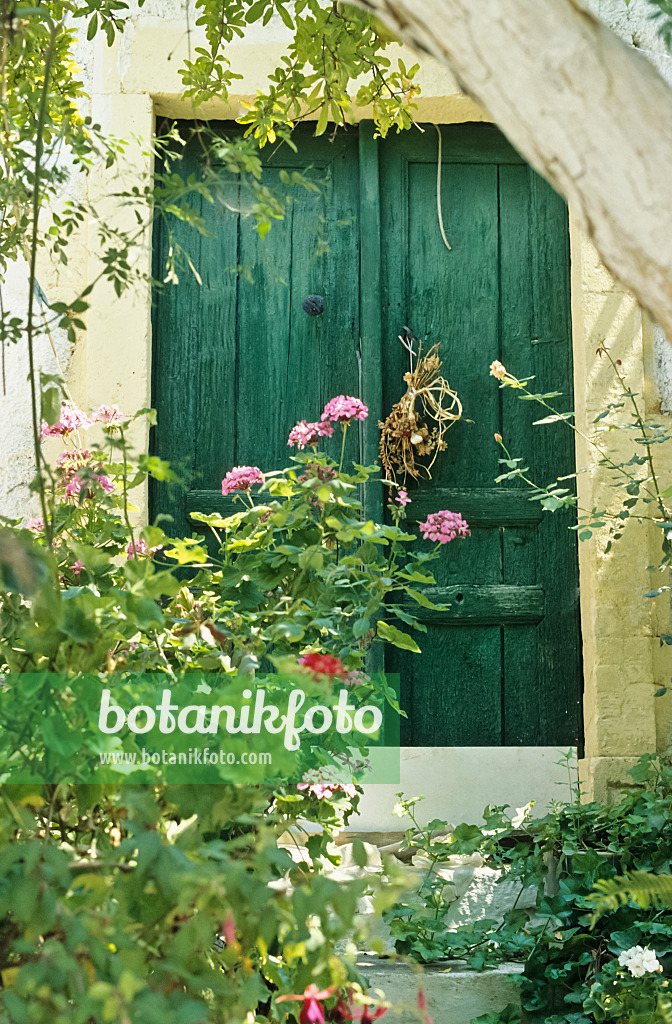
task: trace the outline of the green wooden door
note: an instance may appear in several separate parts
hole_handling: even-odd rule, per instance
[[[576,543],[567,514],[543,514],[520,487],[496,485],[499,449],[492,436],[498,431],[541,481],[573,472],[572,434],[561,426],[533,427],[539,409],[498,389],[487,368],[497,358],[518,375],[535,374],[539,390],[561,389],[571,398],[572,371],[567,216],[565,204],[520,158],[492,125],[443,126],[442,206],[451,252],[442,242],[436,207],[437,136],[434,128],[376,142],[368,124],[329,141],[299,131],[297,155],[284,146],[267,155],[269,181],[276,181],[279,167],[308,169],[320,186],[319,195],[295,189],[286,219],[261,242],[235,194],[228,206],[205,210],[216,239],[202,239],[197,265],[204,284],[188,278],[158,294],[155,312],[154,399],[159,415],[154,450],[189,472],[187,495],[152,494],[152,511],[173,514],[176,529],[189,530],[188,511],[228,507],[218,490],[224,471],[239,463],[277,469],[287,461],[286,434],[298,418],[317,418],[324,402],[335,393],[360,394],[372,412],[358,435],[350,431],[351,455],[370,463],[377,457],[378,420],[402,394],[405,355],[397,337],[405,324],[430,344],[440,340],[445,373],[463,401],[466,419],[448,432],[448,451],[436,462],[433,481],[411,492],[410,519],[414,523],[442,507],[462,513],[473,529],[470,540],[447,545],[435,570],[440,598],[451,602],[448,612],[427,612],[427,632],[417,634],[422,656],[388,650],[385,669],[401,674],[403,701],[410,718],[402,726],[402,743],[421,746],[562,745],[579,742],[581,678]],[[301,303],[311,292],[324,296],[325,314],[308,318]],[[369,515],[384,515],[382,487],[365,495]],[[158,259],[168,243],[165,228],[156,240]]]
[[[271,470],[287,465],[287,434],[298,419],[317,420],[327,399],[340,392],[358,394],[360,369],[359,332],[359,233],[357,135],[340,133],[334,143],[305,136],[298,155],[287,146],[267,154],[269,184],[279,187],[278,172],[301,170],[320,187],[317,193],[298,185],[291,188],[287,214],[262,241],[246,209],[251,197],[233,184],[224,199],[225,204],[211,204],[199,196],[192,200],[214,238],[196,237],[192,228],[174,220],[171,239],[164,225],[156,241],[159,259],[171,242],[189,251],[202,280],[202,286],[188,270],[180,274],[180,284],[159,291],[155,307],[153,374],[154,401],[160,420],[154,439],[155,450],[176,465],[190,487],[183,499],[156,488],[152,511],[173,515],[172,530],[191,530],[187,513],[221,507],[221,479],[234,465],[256,465]],[[319,293],[325,296],[325,315],[309,317],[301,307],[306,296]],[[199,173],[200,146],[191,144],[181,174]],[[356,431],[351,432],[349,456],[359,458]]]

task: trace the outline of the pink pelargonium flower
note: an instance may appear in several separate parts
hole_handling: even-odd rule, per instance
[[[362,670],[356,669],[348,672],[342,679],[342,683],[347,686],[354,685],[362,685],[371,682],[371,677],[363,672]]]
[[[110,494],[114,489],[114,484],[107,475],[94,473],[91,479],[82,480],[76,472],[68,480],[65,487],[65,496],[72,497],[78,496],[81,492],[84,485],[87,489],[86,498],[94,497],[94,491],[90,486],[91,480],[95,481],[105,493]]]
[[[115,487],[113,482],[107,475],[103,474],[94,474],[94,478],[101,488],[108,494],[114,491]]]
[[[399,505],[403,507],[411,503],[411,500],[408,496],[407,491],[403,489],[399,489],[395,498],[395,502]]]
[[[151,555],[162,549],[163,545],[157,545],[150,548],[142,538],[139,538],[134,541],[135,547],[135,554],[133,548],[133,542],[129,541],[126,551],[128,559],[132,559],[137,555]]]
[[[70,471],[75,472],[79,469],[90,464],[93,457],[91,452],[86,449],[77,449],[72,451],[68,450],[63,452],[57,457],[56,467],[65,471]]]
[[[47,437],[66,436],[79,429],[86,429],[91,426],[93,420],[84,413],[69,402],[63,402],[61,408],[60,415],[58,421],[52,425],[43,422],[41,426],[41,437],[43,441]]]
[[[100,405],[93,415],[93,421],[102,423],[104,427],[112,428],[121,424],[125,418],[118,405],[109,406],[105,405]]]
[[[296,445],[300,451],[307,446],[317,443],[321,437],[331,437],[335,429],[330,422],[311,422],[309,423],[305,420],[301,420],[290,431],[287,445],[292,446]]]
[[[34,517],[30,519],[28,525],[28,529],[36,533],[40,533],[44,531],[44,520],[41,516],[39,517]]]
[[[239,490],[248,492],[255,483],[263,484],[265,479],[263,475],[257,467],[244,466],[235,467],[227,473],[222,483],[222,494],[227,495],[232,492]]]
[[[353,419],[364,420],[368,415],[368,407],[363,404],[358,398],[350,396],[340,395],[330,400],[325,406],[321,418],[322,421],[330,420],[335,422],[348,423]]]
[[[297,789],[313,795],[318,799],[331,799],[336,793],[342,793],[350,798],[354,798],[357,794],[356,785],[344,782],[336,766],[330,765],[319,769],[312,769],[304,773],[302,777],[302,782],[297,784]]]
[[[426,521],[418,525],[425,539],[429,539],[444,544],[458,538],[465,538],[471,534],[468,524],[459,514],[446,510],[442,510],[435,513],[429,514]]]

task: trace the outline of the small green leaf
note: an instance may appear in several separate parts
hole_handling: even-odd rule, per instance
[[[245,17],[248,24],[258,20],[264,13],[268,6],[268,0],[257,0],[257,2],[253,3],[247,12]]]
[[[284,23],[290,30],[294,30],[294,23],[289,13],[285,7],[281,3],[276,0],[276,9],[280,15]]]
[[[401,649],[410,651],[414,653],[421,653],[417,644],[412,637],[397,628],[389,623],[381,621],[377,625],[377,633],[380,638],[387,641],[397,647]]]
[[[321,136],[325,132],[328,125],[328,120],[329,112],[327,103],[325,102],[322,106],[315,131],[315,136]]]
[[[42,394],[41,402],[42,406],[42,418],[50,425],[54,425],[59,419],[61,407],[61,395],[59,389],[55,387],[49,387]]]

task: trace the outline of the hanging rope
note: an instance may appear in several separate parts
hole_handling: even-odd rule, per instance
[[[442,238],[448,250],[452,250],[445,233],[443,221],[441,201],[441,183],[442,161],[442,135],[439,125],[435,124],[438,136],[438,153],[437,176],[437,208],[439,224]]]

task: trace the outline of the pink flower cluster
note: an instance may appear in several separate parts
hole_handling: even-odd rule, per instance
[[[41,437],[43,441],[47,437],[66,436],[79,429],[88,429],[94,421],[84,413],[69,402],[63,402],[61,408],[60,415],[58,421],[52,425],[43,422],[41,428]]]
[[[419,525],[425,539],[429,539],[444,544],[457,538],[465,538],[471,534],[467,523],[459,514],[447,510],[443,510],[428,515],[427,520]]]
[[[128,560],[132,559],[138,555],[151,555],[162,549],[163,545],[158,545],[150,548],[142,538],[139,538],[134,541],[135,547],[135,554],[133,548],[133,542],[130,540],[126,550]]]
[[[290,432],[287,444],[290,446],[296,445],[300,451],[308,445],[316,444],[321,437],[332,437],[334,428],[330,422],[308,422],[305,420],[301,420],[294,426]]]
[[[28,525],[28,529],[36,533],[41,533],[44,529],[44,520],[41,516],[39,517],[34,517],[30,519]]]
[[[347,686],[354,685],[360,685],[371,682],[371,677],[360,670],[350,670],[342,679],[342,683]]]
[[[100,472],[102,465],[94,463],[92,453],[84,448],[73,451],[65,451],[58,457],[56,465],[62,474],[62,481],[65,485],[65,496],[70,497],[79,496],[84,486],[87,490],[87,497],[93,497],[93,491],[90,486],[92,481],[96,482],[105,493],[111,493],[114,489],[114,485],[107,475]]]
[[[72,451],[66,450],[59,455],[56,462],[56,468],[62,470],[64,474],[75,473],[80,469],[91,464],[92,458],[92,453],[87,449],[77,449]]]
[[[322,413],[320,422],[308,422],[304,419],[296,423],[289,433],[288,446],[297,446],[301,451],[308,445],[314,445],[323,437],[332,437],[334,429],[332,423],[339,422],[346,425],[354,419],[364,420],[368,414],[368,408],[357,398],[350,396],[340,395],[333,398],[326,404]]]
[[[329,799],[337,793],[342,793],[353,799],[358,794],[355,785],[343,782],[339,775],[339,769],[335,766],[326,766],[319,769],[312,769],[304,773],[301,783],[296,784],[299,791],[304,790],[320,799]]]
[[[88,478],[82,480],[78,474],[73,475],[68,481],[65,488],[65,495],[68,497],[75,497],[80,495],[83,487],[85,487],[87,492],[85,497],[89,498],[94,496],[94,492],[90,486],[91,480],[95,481],[107,495],[114,490],[114,485],[107,475],[94,473],[90,479]]]
[[[359,399],[351,396],[339,395],[330,400],[325,406],[321,418],[322,421],[329,421],[347,423],[354,419],[362,420],[366,419],[368,412],[368,407],[363,404]]]
[[[248,492],[255,483],[263,484],[265,478],[259,469],[255,467],[243,466],[234,468],[226,474],[222,484],[222,494],[227,495],[232,492],[239,490]]]
[[[93,421],[102,423],[104,429],[118,426],[123,422],[125,418],[118,405],[107,406],[102,404],[96,411],[93,416]]]
[[[67,436],[79,429],[87,429],[96,422],[102,423],[104,429],[114,428],[122,423],[125,417],[117,405],[100,405],[91,418],[69,402],[62,402],[59,420],[51,426],[44,421],[41,426],[41,437],[43,441],[46,437]]]

